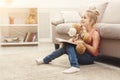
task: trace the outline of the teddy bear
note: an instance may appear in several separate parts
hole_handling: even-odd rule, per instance
[[[27,17],[25,19],[25,23],[28,24],[37,24],[37,9],[35,8],[31,8],[29,11],[29,13]]]
[[[73,42],[78,40],[82,42],[81,43],[79,43],[76,47],[76,49],[77,53],[82,54],[85,52],[86,48],[83,44],[83,42],[82,44],[83,40],[85,43],[90,43],[91,42],[91,38],[89,34],[88,32],[87,34],[86,28],[85,30],[85,26],[84,28],[81,24],[78,23],[77,23],[73,24],[73,26],[69,29],[68,33],[70,37],[71,35],[73,38],[73,40],[72,38]],[[75,37],[73,37],[73,36],[74,36]]]

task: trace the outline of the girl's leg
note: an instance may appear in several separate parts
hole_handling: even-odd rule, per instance
[[[45,64],[47,64],[56,58],[60,57],[61,55],[65,54],[66,50],[65,51],[65,47],[66,46],[62,47],[52,52],[50,55],[46,56],[43,60]]]
[[[79,67],[79,65],[76,53],[75,46],[75,45],[68,44],[64,45],[66,46],[66,51],[68,55],[71,66],[76,67],[80,68]]]
[[[75,46],[75,45],[68,44],[64,45],[66,46],[66,51],[68,55],[71,66],[71,68],[64,70],[63,73],[68,73],[66,74],[70,73],[74,73],[80,71],[79,66],[79,65],[76,53]]]
[[[95,58],[96,57],[90,54],[90,53],[86,51],[85,53],[81,55],[79,54],[77,54],[79,64],[92,64],[94,62]]]

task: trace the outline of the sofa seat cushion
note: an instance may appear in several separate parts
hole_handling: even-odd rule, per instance
[[[59,34],[68,34],[69,28],[73,26],[72,25],[75,23],[63,23],[56,26],[56,32]]]
[[[98,26],[100,27],[99,28],[101,37],[109,39],[120,39],[120,24],[102,24]]]

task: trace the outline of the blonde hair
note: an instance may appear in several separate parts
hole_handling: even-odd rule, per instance
[[[92,26],[97,23],[98,19],[98,17],[100,14],[98,10],[95,9],[97,8],[94,8],[86,10],[87,14],[91,21],[92,19],[94,21],[92,25]]]

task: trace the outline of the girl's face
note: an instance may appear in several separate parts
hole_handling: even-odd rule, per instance
[[[81,23],[81,25],[86,27],[91,25],[92,22],[87,14],[88,13],[84,13],[82,16]]]

